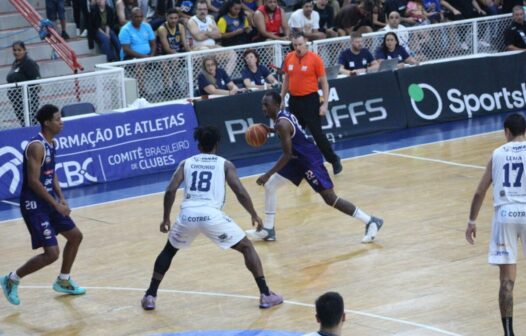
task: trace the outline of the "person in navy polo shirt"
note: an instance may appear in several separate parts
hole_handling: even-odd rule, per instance
[[[339,55],[338,64],[340,64],[340,73],[351,76],[354,75],[361,74],[366,72],[368,68],[376,69],[378,66],[378,62],[374,59],[372,55],[368,49],[362,47],[362,39],[360,34],[354,31],[351,35],[351,48],[343,50]]]
[[[384,39],[380,47],[376,50],[375,55],[376,60],[380,62],[383,60],[395,59],[399,59],[399,68],[401,68],[406,64],[418,65],[419,63],[414,57],[410,56],[406,50],[399,43],[397,35],[393,32],[389,32],[385,34]]]

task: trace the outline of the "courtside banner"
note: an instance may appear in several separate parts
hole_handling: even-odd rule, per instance
[[[408,125],[411,127],[453,120],[464,119],[491,114],[522,110],[526,107],[526,53],[498,55],[414,67],[397,71],[402,96],[407,108]]]
[[[322,121],[322,128],[330,141],[334,142],[360,135],[395,129],[401,129],[406,127],[405,111],[398,87],[397,79],[392,71],[355,77],[330,80],[329,105],[329,111]],[[245,158],[264,153],[278,150],[280,146],[278,139],[274,136],[270,137],[265,145],[258,148],[250,147],[245,140],[245,132],[249,126],[255,123],[264,123],[272,127],[271,121],[265,118],[261,108],[261,102],[264,92],[255,92],[199,101],[194,104],[197,117],[200,125],[218,125],[222,138],[219,150],[219,154],[231,159]]]
[[[147,108],[121,113],[115,113],[65,121],[63,130],[56,138],[58,144],[56,172],[62,188],[74,187],[88,184],[104,182],[175,169],[180,161],[198,152],[193,137],[193,130],[198,124],[191,104],[179,105],[174,104]],[[28,141],[39,131],[40,127],[31,127],[0,132],[0,199],[18,197],[22,182],[22,173],[23,151]]]

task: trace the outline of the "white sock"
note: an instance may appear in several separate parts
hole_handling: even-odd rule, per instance
[[[70,278],[70,274],[66,274],[60,273],[58,277],[61,280],[69,280]]]
[[[15,272],[11,272],[9,275],[9,279],[16,282],[19,282],[21,278],[17,275],[16,270]]]
[[[270,229],[274,228],[275,219],[275,215],[277,207],[277,192],[278,188],[286,183],[287,179],[276,173],[271,176],[264,186],[265,188],[265,218],[263,222],[263,228]]]
[[[361,221],[366,224],[371,220],[371,216],[367,214],[358,208],[356,207],[353,217],[360,220]]]
[[[267,229],[271,229],[274,228],[275,218],[275,214],[265,214],[265,217],[263,221],[263,228]]]

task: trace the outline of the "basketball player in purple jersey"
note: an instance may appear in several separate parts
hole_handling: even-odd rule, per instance
[[[83,294],[87,291],[75,283],[70,277],[70,272],[82,239],[82,234],[69,216],[71,211],[64,198],[55,171],[55,164],[56,144],[54,137],[64,128],[60,112],[56,106],[47,104],[41,107],[37,113],[36,118],[41,125],[41,132],[29,141],[25,150],[23,164],[23,181],[20,199],[21,212],[31,236],[33,250],[43,247],[43,253],[33,257],[15,271],[0,277],[0,284],[7,300],[14,305],[20,304],[17,289],[20,279],[43,268],[57,260],[59,256],[59,249],[56,234],[61,233],[67,240],[63,254],[63,260],[60,274],[52,287],[55,291],[66,294],[79,295]]]
[[[281,98],[278,93],[272,91],[266,93],[262,100],[262,108],[265,116],[275,121],[275,129],[267,128],[271,132],[276,132],[281,142],[283,153],[271,169],[257,179],[257,184],[265,186],[265,210],[266,216],[262,229],[246,231],[248,236],[255,239],[262,239],[266,241],[275,241],[274,217],[277,205],[276,194],[278,188],[288,179],[297,186],[304,178],[314,190],[319,193],[327,204],[346,214],[361,220],[365,225],[365,235],[361,243],[371,243],[383,224],[383,220],[367,214],[348,201],[337,196],[333,189],[333,184],[323,163],[323,157],[318,147],[307,137],[293,114],[285,110],[280,110]]]

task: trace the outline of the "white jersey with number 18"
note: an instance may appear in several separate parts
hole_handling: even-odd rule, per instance
[[[526,164],[526,142],[509,142],[494,150],[492,158],[492,172],[494,208],[506,204],[512,204],[521,203],[526,204],[526,180],[524,168]]]
[[[185,192],[184,200],[181,205],[182,209],[190,207],[210,207],[222,210],[225,200],[225,159],[219,156],[211,154],[198,154],[185,160],[184,170]]]

